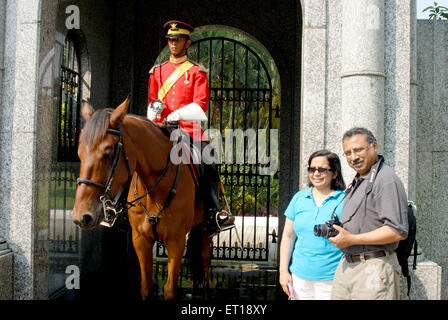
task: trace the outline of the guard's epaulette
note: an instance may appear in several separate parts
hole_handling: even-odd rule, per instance
[[[206,73],[208,73],[209,70],[206,67],[199,63],[195,61],[188,59],[188,61],[199,67],[199,71]]]
[[[148,73],[151,74],[153,73],[154,69],[163,65],[167,63],[169,61],[167,61],[157,64],[155,64],[150,70]]]

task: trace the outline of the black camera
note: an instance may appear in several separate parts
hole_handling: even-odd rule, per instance
[[[336,236],[339,232],[335,229],[334,229],[333,225],[337,225],[342,227],[342,224],[339,220],[335,212],[333,211],[331,218],[332,219],[328,221],[323,224],[319,224],[314,226],[314,235],[316,236],[323,237],[327,237],[327,238]]]

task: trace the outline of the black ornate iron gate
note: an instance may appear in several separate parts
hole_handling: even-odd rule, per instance
[[[80,128],[80,94],[79,90],[80,84],[80,65],[74,42],[70,37],[66,37],[64,45],[58,46],[61,58],[59,72],[59,85],[55,108],[54,121],[52,167],[51,173],[50,198],[50,296],[57,296],[59,290],[65,288],[66,268],[71,265],[80,266],[81,254],[80,250],[81,244],[81,231],[73,223],[71,217],[71,210],[73,206],[76,187],[76,178],[79,172],[79,160],[77,156],[78,139]]]
[[[272,163],[276,154],[271,152],[275,146],[271,146],[272,135],[276,136],[279,122],[279,107],[273,105],[273,90],[270,74],[265,62],[253,49],[243,42],[223,37],[209,37],[193,42],[188,52],[189,58],[200,63],[209,69],[208,77],[210,94],[208,114],[208,123],[202,128],[218,136],[216,143],[222,142],[222,163],[220,167],[221,178],[226,189],[228,204],[236,219],[237,230],[226,231],[214,238],[212,258],[216,260],[258,261],[270,262],[272,266],[276,265],[277,242],[278,173],[266,174],[263,169]],[[163,245],[159,244],[157,248],[157,257],[165,256]],[[264,139],[266,150],[261,150],[258,146],[263,144]],[[227,207],[224,201],[221,206]],[[267,157],[271,162],[266,163]]]

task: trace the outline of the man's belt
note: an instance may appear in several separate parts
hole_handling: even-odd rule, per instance
[[[346,254],[344,256],[347,262],[352,263],[363,261],[374,258],[382,257],[391,255],[394,251],[392,250],[377,250],[379,251],[368,252],[354,255]]]

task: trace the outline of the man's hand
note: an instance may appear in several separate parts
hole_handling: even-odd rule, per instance
[[[337,236],[333,237],[329,237],[328,240],[334,244],[337,247],[341,249],[354,245],[353,241],[355,236],[341,227],[336,225],[333,225],[334,229],[335,229],[339,232]]]
[[[332,225],[339,233],[337,236],[328,238],[330,242],[331,242],[340,249],[355,245],[381,245],[388,244],[399,241],[405,239],[397,233],[389,226],[385,225],[374,230],[369,232],[358,234],[353,234],[347,231],[341,227],[336,225]]]
[[[168,115],[166,120],[169,121],[177,121],[181,120],[181,116],[176,112],[174,112]]]

